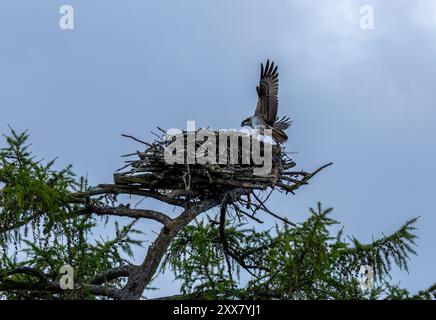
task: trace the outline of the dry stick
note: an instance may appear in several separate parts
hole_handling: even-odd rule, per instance
[[[229,192],[227,192],[224,197],[222,202],[220,211],[219,232],[220,238],[223,248],[225,254],[226,260],[229,270],[229,274],[231,277],[231,266],[229,261],[228,256],[232,257],[237,263],[253,276],[256,277],[256,275],[249,269],[253,266],[248,266],[243,260],[231,251],[225,233],[225,226],[227,209],[227,205],[232,202],[231,196]]]
[[[121,134],[121,136],[128,138],[133,139],[133,140],[145,145],[149,146],[151,148],[156,149],[156,145],[155,147],[154,145],[136,138],[133,136],[125,134]]]
[[[263,211],[268,213],[274,217],[282,221],[287,224],[292,225],[293,225],[288,219],[284,218],[283,218],[269,210],[264,204],[257,196],[253,191],[253,195],[259,203],[260,206]]]
[[[125,134],[121,134],[121,136],[132,139],[133,140],[143,144],[151,147],[152,146],[151,144],[141,140],[137,138],[130,135]]]
[[[263,202],[264,203],[268,200],[274,190],[274,188],[271,188],[270,192],[269,193]],[[256,206],[255,210],[253,212],[253,216],[260,208],[260,206]],[[254,191],[251,192],[254,193]],[[250,203],[251,205],[251,200]]]
[[[256,217],[255,218],[254,214],[250,214],[247,212],[243,210],[235,204],[233,202],[232,204],[234,208],[237,213],[241,213],[252,219],[257,222],[261,224],[265,223],[264,222]]]
[[[141,152],[137,151],[136,152],[128,154],[121,155],[121,157],[128,157],[132,156],[137,155]]]
[[[225,223],[227,207],[227,202],[226,204],[228,193],[224,196],[223,202],[221,204],[220,218],[219,225],[219,232],[220,238],[223,248],[230,279],[233,284],[233,281],[231,265],[229,258],[230,253],[229,252],[228,244],[227,239],[225,236]]]
[[[152,134],[157,137],[157,139],[162,141],[163,139],[162,140],[162,136],[159,135],[153,131],[151,131]]]

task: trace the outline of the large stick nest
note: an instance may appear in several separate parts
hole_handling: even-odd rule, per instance
[[[234,164],[220,164],[218,160],[219,152],[219,139],[216,140],[217,164],[170,164],[165,161],[164,151],[175,139],[166,139],[164,131],[159,128],[162,134],[156,134],[155,142],[149,143],[128,135],[122,135],[141,143],[145,146],[145,150],[126,155],[125,166],[117,171],[114,175],[114,181],[116,185],[132,188],[166,191],[183,195],[190,193],[197,195],[206,195],[212,192],[223,192],[238,188],[246,189],[247,191],[262,190],[273,188],[286,192],[292,192],[308,182],[311,177],[330,164],[324,166],[310,173],[293,169],[296,165],[284,148],[276,145],[272,145],[272,169],[269,175],[261,176],[255,175],[253,171],[257,166],[253,163],[247,164],[238,163]],[[206,141],[195,141],[197,149]],[[185,130],[182,134],[186,146],[187,134]],[[226,148],[228,158],[230,158],[230,148]],[[260,141],[260,148],[264,149],[264,143]],[[218,138],[218,131],[209,131],[215,133]],[[237,158],[241,160],[241,153]]]

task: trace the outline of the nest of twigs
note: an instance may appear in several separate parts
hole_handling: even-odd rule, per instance
[[[199,164],[175,163],[171,164],[166,161],[164,152],[169,145],[175,141],[176,137],[168,138],[163,130],[159,128],[160,134],[156,134],[155,142],[149,143],[128,135],[123,135],[144,145],[145,150],[126,155],[125,166],[117,171],[114,175],[114,181],[116,185],[132,188],[167,191],[184,195],[191,193],[196,195],[219,191],[224,191],[240,188],[251,190],[265,190],[269,188],[273,188],[288,192],[292,192],[302,185],[306,184],[308,180],[325,166],[311,173],[292,170],[296,165],[282,147],[272,144],[272,167],[269,174],[261,176],[254,174],[254,169],[260,166],[253,163],[243,163],[240,150],[237,163],[219,163],[220,155],[230,159],[230,139],[228,143],[228,148],[219,149],[218,131],[209,131],[216,134],[216,163]],[[182,132],[177,136],[183,140],[185,148],[184,155],[186,160],[187,151],[188,132]],[[209,139],[203,141],[195,141],[196,150]],[[259,142],[262,155],[264,151],[266,142]],[[243,143],[239,139],[239,147]]]

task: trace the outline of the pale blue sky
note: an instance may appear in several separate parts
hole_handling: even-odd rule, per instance
[[[112,172],[121,166],[119,155],[135,150],[137,146],[121,138],[119,133],[130,133],[143,138],[152,138],[149,132],[156,126],[167,128],[183,128],[188,120],[196,120],[198,125],[219,128],[237,127],[254,109],[260,61],[270,58],[278,62],[280,75],[280,115],[288,114],[295,121],[289,132],[288,150],[298,152],[294,157],[300,167],[309,170],[331,161],[336,163],[293,197],[277,195],[271,200],[271,207],[278,213],[298,222],[307,216],[307,208],[320,201],[326,206],[335,206],[334,217],[345,224],[345,231],[367,241],[397,228],[409,218],[420,215],[418,256],[410,263],[410,274],[395,272],[394,279],[414,291],[431,285],[436,279],[435,189],[436,171],[436,111],[434,86],[436,82],[436,1],[426,0],[419,1],[273,0],[168,1],[50,0],[16,0],[0,2],[0,132],[6,132],[8,124],[19,130],[30,129],[35,154],[49,158],[58,156],[60,165],[72,163],[78,174],[88,174],[92,183],[111,182]],[[58,26],[59,6],[69,4],[75,8],[75,31],[62,31]],[[363,4],[373,5],[375,10],[375,30],[365,32],[359,28],[359,7]],[[175,292],[177,286],[169,281],[167,274],[155,281],[162,294]]]

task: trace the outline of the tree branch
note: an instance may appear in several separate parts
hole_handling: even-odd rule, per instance
[[[123,207],[121,206],[117,207],[101,206],[89,205],[84,208],[84,211],[90,213],[90,212],[94,213],[98,215],[110,215],[115,216],[135,218],[135,219],[142,218],[151,219],[159,222],[165,225],[167,225],[173,221],[170,217],[163,213],[158,211],[142,209],[131,209],[128,207]]]
[[[49,280],[47,275],[42,272],[30,267],[22,267],[11,270],[4,270],[0,271],[0,275],[4,274],[0,279],[0,291],[12,292],[17,291],[34,291],[39,292],[44,291],[56,293],[61,293],[66,291],[60,287],[60,283],[57,281],[53,281]],[[120,289],[94,284],[84,284],[80,285],[92,294],[99,296],[106,296],[114,299],[118,299],[121,291]],[[8,279],[9,276],[17,274],[25,274],[37,277],[41,281],[37,282],[24,282]],[[75,288],[79,290],[79,287]]]
[[[129,277],[132,272],[137,269],[137,266],[129,265],[122,265],[124,266],[119,266],[103,272],[96,275],[94,277],[90,282],[90,284],[95,285],[101,284],[118,278],[121,277]]]
[[[122,299],[139,299],[146,287],[151,281],[163,258],[169,246],[178,233],[194,219],[200,214],[220,204],[221,201],[217,199],[208,199],[194,205],[187,209],[170,223],[161,230],[157,238],[149,248],[146,256],[140,267],[132,273],[126,285],[122,290],[120,297]]]
[[[88,191],[82,192],[76,192],[71,194],[72,198],[78,201],[83,200],[89,197],[99,195],[113,194],[116,195],[121,194],[142,196],[165,202],[169,204],[184,207],[185,201],[180,200],[169,197],[161,193],[154,191],[127,186],[121,186],[113,184],[100,184],[99,186]]]

